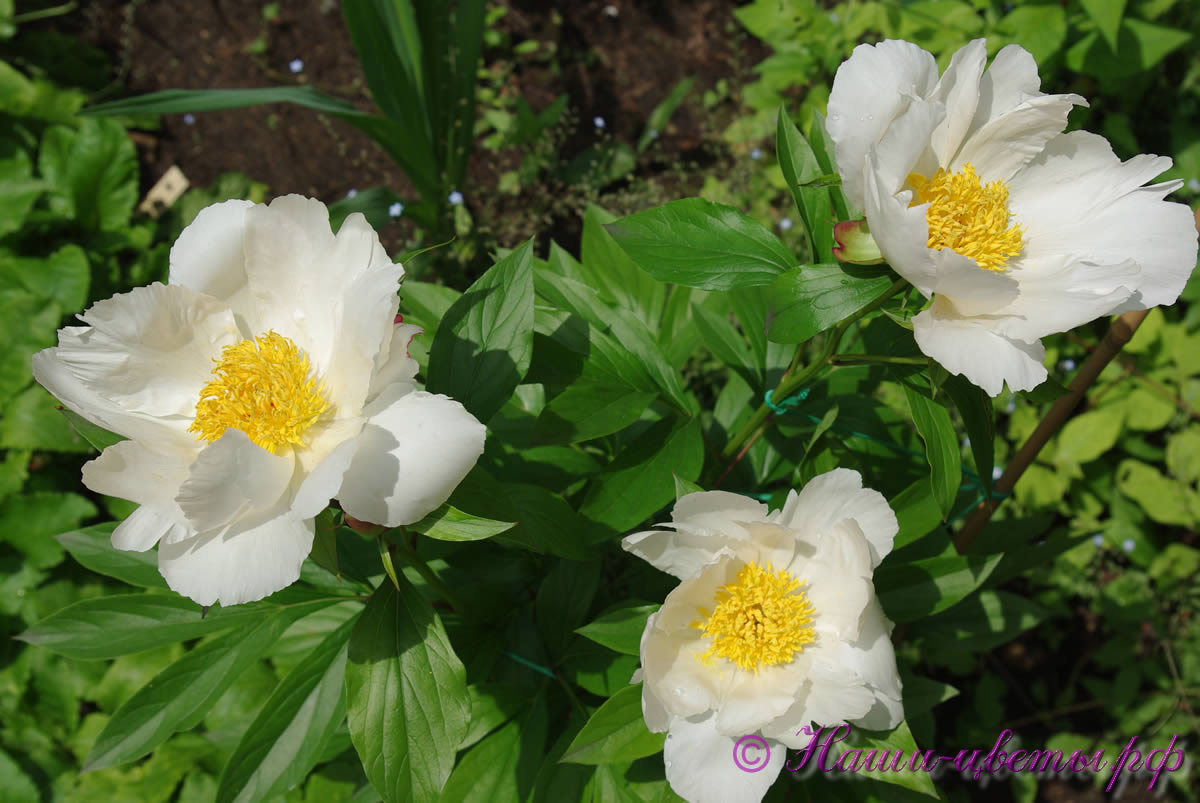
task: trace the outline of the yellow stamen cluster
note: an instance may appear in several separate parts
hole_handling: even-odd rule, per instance
[[[808,644],[814,643],[813,609],[798,580],[785,570],[775,572],[751,562],[740,570],[735,581],[719,588],[715,596],[715,609],[710,613],[701,608],[707,619],[691,625],[713,641],[704,658],[709,659],[715,655],[733,662],[741,669],[757,672],[760,667],[787,663]]]
[[[201,441],[216,441],[229,427],[241,430],[256,444],[276,454],[287,444],[302,444],[304,434],[330,406],[321,382],[309,376],[310,364],[308,359],[289,338],[271,332],[224,348],[213,372],[213,378],[202,390],[196,406],[195,419],[188,431],[196,434]]]
[[[1000,179],[983,186],[973,166],[967,162],[959,172],[947,173],[941,168],[930,180],[918,174],[910,174],[908,181],[915,191],[911,206],[930,203],[926,216],[929,228],[928,247],[934,249],[950,249],[962,255],[975,259],[981,268],[1003,272],[1009,259],[1019,253],[1023,247],[1022,228],[1018,225],[1009,225],[1011,215],[1008,204],[1009,187]]]

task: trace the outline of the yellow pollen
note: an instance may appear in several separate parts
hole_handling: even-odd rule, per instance
[[[930,180],[918,174],[909,174],[908,183],[916,190],[910,207],[925,203],[931,204],[926,214],[929,230],[928,247],[932,249],[949,249],[975,260],[981,268],[996,271],[1004,271],[1009,258],[1019,254],[1023,246],[1022,226],[1009,224],[1011,215],[1008,204],[1009,187],[1000,179],[983,186],[973,166],[967,162],[958,173],[947,173],[941,168]]]
[[[814,643],[816,637],[812,622],[814,610],[805,594],[799,587],[803,584],[785,570],[775,572],[751,562],[740,569],[735,582],[727,584],[716,590],[714,611],[701,610],[707,618],[705,622],[696,622],[691,625],[713,641],[703,658],[710,659],[715,655],[735,663],[739,668],[757,673],[760,667],[787,663],[808,644]]]
[[[302,436],[330,406],[324,395],[325,389],[320,381],[309,376],[310,368],[309,360],[289,338],[270,332],[225,348],[212,372],[213,378],[201,391],[194,420],[188,431],[197,434],[199,440],[216,441],[229,427],[241,430],[256,444],[276,454],[287,444],[303,444]]]

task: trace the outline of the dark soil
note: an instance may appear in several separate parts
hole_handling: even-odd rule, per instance
[[[709,132],[698,102],[702,93],[737,70],[732,0],[640,0],[636,2],[501,0],[509,11],[498,23],[511,44],[485,53],[485,65],[513,60],[511,45],[528,40],[554,44],[553,59],[515,62],[502,92],[522,96],[537,110],[566,93],[572,120],[583,121],[566,134],[559,154],[564,160],[595,142],[594,116],[605,118],[604,135],[633,145],[651,111],[684,76],[697,78],[690,102],[680,109],[655,150],[659,163],[683,159],[700,148]],[[264,0],[94,0],[83,7],[81,34],[109,55],[123,80],[123,93],[134,95],[165,89],[237,88],[295,84],[309,85],[370,111],[374,105],[337,3],[332,0],[287,0],[277,3],[278,17],[264,19]],[[297,192],[332,202],[352,189],[383,185],[409,196],[412,190],[401,170],[368,137],[338,120],[283,103],[265,107],[198,114],[190,125],[181,114],[164,117],[161,130],[139,139],[146,189],[171,165],[178,165],[194,186],[208,186],[223,172],[240,171],[267,185],[271,196]],[[468,201],[489,194],[502,170],[514,167],[521,155],[476,150],[469,174],[473,185],[463,188]],[[399,224],[382,233],[393,252],[411,231]],[[303,71],[294,74],[288,67],[295,58],[303,61]],[[501,223],[496,232],[521,232]]]

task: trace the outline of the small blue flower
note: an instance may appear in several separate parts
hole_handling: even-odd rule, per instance
[[[1131,538],[1126,538],[1122,543],[1123,550],[1127,553],[1131,553],[1135,549],[1136,545],[1135,541]]]
[[[1091,540],[1096,547],[1100,547],[1104,545],[1105,540],[1103,535],[1099,533],[1092,535]]]
[[[456,190],[450,193],[448,197],[449,203],[454,206],[462,205],[464,199],[462,193]]]
[[[998,481],[1002,477],[1003,473],[1003,468],[999,466],[994,466],[992,471],[992,475],[993,481]]]
[[[345,198],[352,199],[358,194],[358,190],[356,188],[352,188],[347,191]]]
[[[606,122],[604,118],[600,116],[596,116],[593,120],[594,128],[600,129],[604,129],[606,125]]]
[[[749,155],[751,159],[756,161],[759,160],[763,157],[763,152],[760,148],[756,147],[751,150]]]
[[[651,129],[648,133],[648,135],[651,140],[655,140],[659,138],[659,133],[657,129]]]
[[[784,217],[778,222],[778,226],[781,231],[787,231],[791,229],[793,225],[793,223],[789,217]]]
[[[1060,365],[1061,369],[1065,372],[1069,372],[1075,370],[1076,366],[1076,362],[1072,359],[1068,358],[1061,361]]]
[[[1015,412],[1016,406],[1015,398],[1010,397],[1006,405],[1006,410],[1009,415]]]
[[[397,201],[391,204],[388,209],[388,213],[391,218],[395,218],[399,217],[403,214],[404,206],[402,202]]]
[[[1194,177],[1188,179],[1187,183],[1187,187],[1191,192],[1196,193],[1200,193],[1200,180]]]
[[[186,113],[183,117],[183,121],[185,125],[191,126],[195,124],[196,118],[194,114],[190,113]]]
[[[969,437],[964,437],[963,443],[965,447],[969,448],[971,444],[971,441]]]
[[[301,73],[304,68],[304,63],[302,59],[296,58],[289,62],[288,67],[291,73],[296,74]]]

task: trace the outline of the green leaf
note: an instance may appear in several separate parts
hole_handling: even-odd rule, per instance
[[[675,498],[677,502],[683,496],[691,493],[704,492],[703,488],[695,483],[682,478],[677,475],[673,475],[675,483]]]
[[[942,387],[953,401],[964,422],[974,459],[976,472],[985,494],[990,497],[992,492],[994,459],[994,441],[995,437],[993,409],[991,399],[987,393],[960,375],[952,375],[944,381]]]
[[[1085,412],[1069,420],[1063,428],[1057,439],[1057,448],[1054,454],[1055,460],[1063,463],[1082,464],[1092,461],[1115,446],[1120,435],[1125,417],[1124,410],[1116,406],[1106,406]]]
[[[831,202],[828,190],[823,186],[805,186],[825,173],[808,143],[792,122],[785,107],[778,110],[777,137],[777,154],[780,167],[803,220],[811,246],[812,259],[824,263],[833,263],[833,223]]]
[[[630,761],[659,752],[663,748],[666,734],[657,734],[647,731],[642,712],[642,688],[640,684],[627,686],[614,694],[593,714],[567,749],[561,761],[584,764],[609,764]]]
[[[848,736],[842,741],[833,742],[827,756],[823,756],[822,767],[853,767],[854,777],[867,778],[902,787],[936,799],[940,799],[930,773],[926,771],[916,772],[912,771],[896,772],[881,769],[882,764],[890,762],[890,757],[898,753],[906,759],[910,759],[918,747],[906,721],[902,721],[897,727],[888,732],[874,732],[852,727]],[[815,760],[807,752],[802,754],[804,761],[797,759],[787,764],[790,770],[793,766],[799,771],[808,760]],[[874,759],[871,770],[865,767],[866,762]],[[827,733],[822,737],[822,743],[832,737]]]
[[[998,31],[1008,35],[1013,43],[1021,44],[1033,55],[1037,63],[1042,64],[1059,54],[1065,41],[1068,29],[1066,12],[1062,6],[1056,5],[1033,5],[1016,7],[1001,20],[997,27]]]
[[[97,451],[102,451],[108,447],[124,440],[124,437],[108,431],[89,421],[73,411],[59,406],[58,411],[66,418],[72,430],[73,430]]]
[[[401,576],[398,590],[386,582],[373,594],[351,637],[346,675],[347,712],[352,740],[372,784],[388,803],[434,799],[440,793],[453,768],[456,751],[467,731],[470,710],[463,666],[452,649],[440,621],[428,603]]]
[[[1048,614],[1042,607],[1013,593],[1001,591],[984,591],[941,613],[913,623],[911,634],[925,638],[940,649],[983,651],[1005,643],[1044,619]]]
[[[952,607],[981,586],[1001,559],[1002,555],[942,556],[913,561],[902,565],[882,565],[875,571],[874,580],[879,600],[889,618],[896,622],[914,621]]]
[[[337,601],[326,598],[313,598],[305,592],[285,591],[259,603],[224,609],[209,609],[206,616],[199,605],[181,596],[158,594],[136,594],[95,598],[79,601],[41,620],[16,637],[24,642],[41,646],[66,657],[76,659],[107,659],[201,636],[253,621],[284,602],[313,611]]]
[[[25,389],[6,407],[4,416],[0,423],[0,448],[13,449],[33,449],[66,453],[88,453],[92,447],[86,439],[72,428],[59,412],[58,401],[40,386],[34,385]]]
[[[243,89],[199,90],[167,90],[97,105],[84,110],[82,114],[115,116],[151,114],[177,114],[235,109],[272,103],[287,102],[336,117],[359,128],[374,139],[394,158],[423,196],[429,198],[440,197],[440,183],[437,178],[435,163],[427,159],[428,150],[421,148],[414,132],[416,128],[409,120],[403,123],[362,112],[345,101],[324,95],[309,87],[292,86]]]
[[[322,758],[326,747],[345,717],[347,701],[342,688],[348,681],[346,658],[347,643],[356,619],[349,619],[327,637],[285,676],[241,738],[222,774],[216,798],[217,803],[243,803],[271,799],[297,785]]]
[[[47,133],[39,159],[39,171],[53,186],[61,201],[59,208],[89,231],[116,231],[126,226],[138,196],[136,151],[123,126],[114,121],[101,119],[83,119],[75,130],[55,126]]]
[[[1195,492],[1180,483],[1165,476],[1155,467],[1133,459],[1124,459],[1117,469],[1117,486],[1123,494],[1137,502],[1151,519],[1162,524],[1190,526],[1197,520],[1199,512]],[[1188,495],[1185,491],[1190,491],[1191,500]]]
[[[923,478],[913,483],[891,499],[889,504],[895,512],[899,523],[899,529],[892,549],[897,550],[923,537],[943,523],[943,515],[933,495],[929,478]]]
[[[672,419],[663,419],[633,441],[593,483],[580,510],[582,514],[617,531],[628,531],[674,499],[675,475],[690,480],[698,477],[704,461],[704,447],[699,424],[694,418],[680,423]]]
[[[505,404],[529,368],[532,351],[534,315],[534,295],[531,239],[498,262],[481,277],[447,311],[439,327],[430,352],[427,388],[431,393],[443,393],[459,401],[479,420],[486,423]]]
[[[460,751],[475,744],[494,729],[508,720],[527,704],[528,692],[518,686],[499,683],[470,684],[467,689],[470,700],[470,727],[459,747]]]
[[[475,516],[463,512],[447,504],[443,504],[418,522],[407,526],[409,529],[435,539],[446,541],[474,541],[486,539],[509,530],[515,526],[516,522],[504,522]]]
[[[20,229],[23,222],[36,201],[48,187],[46,183],[33,178],[31,161],[24,151],[17,151],[13,158],[0,159],[0,238]]]
[[[1096,25],[1110,47],[1115,53],[1118,49],[1118,33],[1127,0],[1080,0],[1081,5]]]
[[[40,803],[41,799],[37,786],[13,759],[4,750],[0,750],[0,798],[10,803]]]
[[[1194,36],[1187,31],[1154,24],[1127,16],[1122,22],[1117,36],[1117,47],[1115,52],[1103,37],[1094,32],[1075,43],[1065,54],[1065,63],[1071,70],[1094,76],[1103,80],[1113,80],[1128,77],[1151,70],[1171,53],[1187,44]]]
[[[339,574],[337,547],[337,535],[333,511],[327,507],[314,519],[314,536],[313,545],[310,556],[315,563],[335,575]]]
[[[948,411],[944,407],[905,385],[903,390],[912,410],[914,423],[925,445],[926,457],[929,463],[933,495],[945,520],[951,512],[961,481],[961,466],[957,436]]]
[[[693,319],[705,346],[716,358],[729,367],[742,372],[743,378],[752,387],[758,384],[760,373],[755,362],[753,353],[743,337],[728,319],[708,309],[702,304],[692,304]]]
[[[672,116],[693,86],[695,79],[690,76],[681,80],[671,91],[666,98],[655,107],[647,118],[643,132],[637,143],[637,151],[640,153],[645,151],[655,139],[659,135],[664,131]]]
[[[534,603],[535,616],[538,628],[547,651],[554,658],[561,656],[565,650],[575,628],[584,621],[600,581],[600,564],[595,561],[559,561],[543,578]]]
[[[97,511],[93,504],[84,497],[74,494],[43,491],[13,496],[0,503],[0,541],[9,543],[23,554],[26,562],[37,569],[48,569],[58,564],[63,559],[63,547],[53,536],[78,526],[81,521],[95,515]]]
[[[768,331],[769,340],[779,343],[801,343],[862,309],[883,294],[892,284],[891,276],[876,269],[857,266],[834,264],[802,265],[774,279],[771,289],[775,314]]]
[[[94,572],[118,579],[128,584],[145,588],[167,590],[167,585],[159,571],[156,551],[139,552],[118,550],[111,545],[111,534],[118,522],[111,522],[63,533],[54,537],[80,564]]]
[[[587,625],[574,631],[597,643],[624,654],[636,656],[640,655],[640,643],[648,617],[661,606],[655,604],[646,604],[619,608],[603,615]]]
[[[589,205],[585,211],[581,249],[583,279],[602,296],[616,302],[617,306],[637,314],[651,330],[656,331],[660,322],[667,290],[659,279],[629,255],[607,229],[616,219],[611,213],[596,205]]]
[[[305,614],[307,610],[281,609],[259,620],[197,647],[161,672],[115,712],[97,739],[85,762],[84,772],[113,766],[140,758],[167,739],[174,732],[189,729],[198,723],[226,689],[262,655],[294,621]]]
[[[522,801],[527,800],[544,759],[547,718],[545,703],[539,700],[528,714],[511,722],[476,745],[465,755],[449,778],[440,798],[445,803],[492,803],[496,801]]]
[[[661,207],[620,219],[606,227],[623,250],[650,275],[660,280],[710,290],[728,290],[733,288],[769,284],[777,275],[794,267],[797,261],[786,246],[761,224],[731,207],[696,198],[673,201]]]
[[[581,381],[569,386],[547,404],[539,416],[536,431],[539,442],[550,443],[577,443],[608,435],[621,430],[639,420],[646,409],[655,398],[656,394],[627,386]]]

